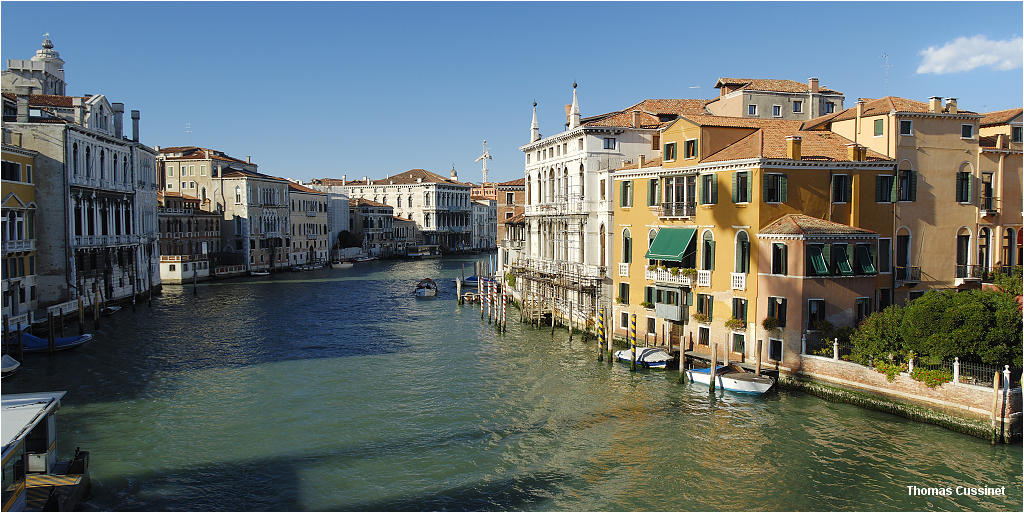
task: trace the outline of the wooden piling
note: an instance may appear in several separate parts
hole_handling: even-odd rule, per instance
[[[715,385],[717,362],[717,341],[711,341],[711,358],[710,377],[709,390],[713,392],[715,389]]]
[[[992,433],[991,438],[991,444],[995,445],[998,437],[997,420],[999,401],[1001,376],[999,372],[995,372],[993,380],[993,395],[991,419],[991,429]]]
[[[65,317],[63,309],[63,305],[61,305],[58,310],[60,314],[59,317],[59,335],[61,338],[65,337]]]
[[[84,333],[85,313],[83,297],[80,294],[77,299],[78,309],[78,319],[79,335],[83,335]]]
[[[762,358],[762,354],[763,339],[758,339],[756,343],[756,350],[757,354],[756,355],[755,374],[760,377],[761,370]]]
[[[603,354],[604,350],[603,346],[605,326],[604,312],[601,308],[598,313],[597,341],[596,346],[597,344],[598,361],[601,362],[603,361]]]
[[[551,318],[551,334],[553,338],[555,329],[555,300],[553,294],[550,300]]]
[[[20,363],[24,361],[24,343],[22,335],[22,327],[20,321],[17,324],[17,335],[16,333],[17,341],[17,359]]]
[[[464,301],[462,293],[462,283],[461,279],[457,278],[456,279],[457,304],[462,305]]]
[[[53,323],[54,325],[54,316],[52,311],[47,311],[48,337],[48,352],[51,356],[55,350],[55,333]]]
[[[94,330],[98,330],[100,325],[100,309],[101,309],[99,292],[94,293],[93,312],[93,324]]]
[[[568,321],[569,343],[571,344],[573,337],[573,317],[572,319],[573,305],[570,301],[568,311]]]

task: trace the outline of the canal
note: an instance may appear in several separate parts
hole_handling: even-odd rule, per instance
[[[699,385],[678,385],[676,372],[629,371],[628,365],[596,363],[593,345],[569,340],[566,331],[535,330],[519,323],[516,310],[510,310],[507,335],[496,335],[474,306],[456,306],[453,283],[445,281],[438,299],[414,299],[411,290],[422,276],[454,278],[468,259],[360,263],[350,270],[324,270],[199,284],[197,298],[190,287],[168,286],[153,303],[106,318],[93,343],[53,357],[30,355],[20,371],[3,382],[4,393],[68,390],[58,418],[61,457],[70,456],[76,445],[90,451],[93,493],[86,510],[989,510],[1021,511],[1021,446],[1000,446],[940,428],[784,390],[758,399],[724,393],[713,398]],[[1008,497],[910,496],[907,487],[959,486],[1004,486]]]

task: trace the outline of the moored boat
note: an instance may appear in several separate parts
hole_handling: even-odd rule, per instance
[[[462,286],[468,288],[477,288],[479,285],[479,277],[474,275],[466,278],[462,281]]]
[[[119,306],[109,306],[101,309],[100,313],[104,316],[110,316],[123,308]]]
[[[333,269],[347,269],[353,267],[354,263],[347,261],[340,262],[332,262],[329,266]]]
[[[774,379],[763,375],[759,376],[734,364],[726,366],[719,366],[716,370],[715,383],[718,388],[734,392],[752,394],[762,394],[768,391],[774,384]],[[687,369],[687,376],[692,382],[710,385],[711,381],[710,368]]]
[[[19,368],[21,364],[15,359],[11,355],[4,354],[2,357],[2,375],[6,376],[12,373]]]
[[[377,260],[377,257],[371,256],[365,256],[363,257],[359,257],[354,259],[354,262],[367,262],[375,260]]]
[[[251,270],[249,273],[250,275],[255,277],[268,276],[270,275],[270,272],[265,270]]]
[[[49,349],[49,343],[48,338],[42,338],[23,331],[22,336],[22,341],[25,353],[34,353],[47,352]],[[75,348],[88,342],[93,338],[93,334],[86,334],[70,337],[56,337],[54,343],[54,351],[60,351]]]
[[[431,278],[425,278],[418,283],[414,291],[415,297],[435,297],[437,294],[437,285]]]
[[[667,352],[659,348],[645,347],[646,348],[636,347],[636,358],[637,364],[646,367],[660,369],[664,369],[672,358]],[[628,363],[632,363],[632,353],[630,349],[617,350],[614,355],[618,360]]]

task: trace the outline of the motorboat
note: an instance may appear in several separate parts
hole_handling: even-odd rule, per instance
[[[462,286],[468,288],[477,288],[479,285],[479,277],[474,275],[466,278],[462,281]]]
[[[637,364],[647,368],[665,369],[668,363],[673,358],[667,352],[660,348],[648,347],[636,347],[636,360]],[[631,348],[615,351],[614,355],[617,360],[628,363],[632,363],[632,353]]]
[[[748,371],[737,365],[733,364],[725,366],[718,366],[716,370],[715,383],[718,388],[734,392],[752,394],[762,394],[768,391],[775,383],[774,379],[768,376],[760,376]],[[692,382],[710,385],[711,379],[710,368],[686,369],[687,376]]]
[[[355,265],[349,261],[342,261],[340,262],[332,262],[329,266],[333,269],[347,269],[352,267]]]
[[[2,357],[2,375],[6,376],[12,373],[19,368],[21,364],[16,359],[9,355],[5,354]]]
[[[100,313],[104,316],[110,316],[122,309],[122,307],[118,306],[109,306],[101,309]]]
[[[269,276],[270,272],[266,270],[252,270],[248,273],[252,276],[256,277]]]
[[[42,338],[23,331],[21,335],[24,347],[23,349],[25,353],[39,353],[49,351],[49,343],[48,338]],[[54,350],[57,351],[72,349],[88,342],[93,338],[93,334],[83,334],[83,335],[68,337],[56,337],[54,341]]]
[[[375,260],[377,260],[377,257],[371,256],[362,256],[364,257],[359,257],[354,259],[355,262],[367,262]]]
[[[425,278],[418,283],[413,293],[418,297],[435,297],[437,294],[437,285],[431,278]]]

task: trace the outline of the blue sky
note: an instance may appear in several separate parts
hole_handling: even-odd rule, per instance
[[[418,167],[446,174],[454,162],[463,180],[480,181],[481,140],[486,138],[494,159],[489,166],[492,180],[522,177],[521,144],[527,143],[531,102],[536,98],[542,133],[548,136],[562,130],[563,106],[571,101],[571,83],[577,80],[583,116],[618,110],[644,98],[712,98],[718,76],[803,80],[816,75],[823,85],[845,92],[847,107],[859,97],[881,97],[886,91],[881,53],[889,57],[888,94],[925,101],[934,95],[958,97],[960,108],[984,112],[1022,105],[1021,2],[715,3],[246,3],[39,3],[5,1],[2,5],[2,58],[31,58],[47,31],[64,61],[70,94],[102,93],[142,112],[142,141],[154,146],[199,145],[219,149],[239,158],[251,155],[265,173],[304,179],[323,176],[378,177]]]

